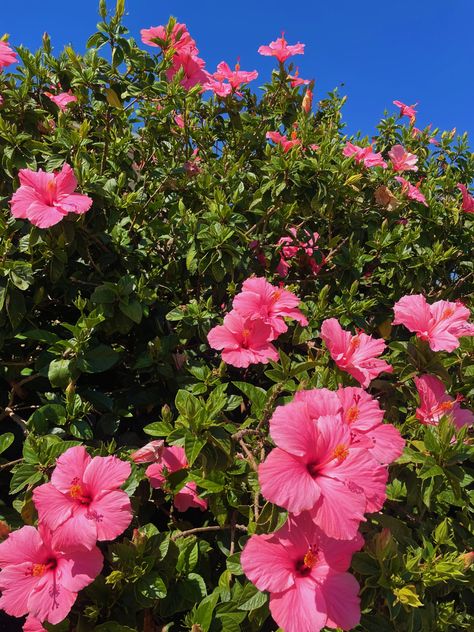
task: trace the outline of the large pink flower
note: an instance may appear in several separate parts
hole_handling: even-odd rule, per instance
[[[291,56],[299,54],[304,54],[305,45],[298,42],[296,45],[288,45],[283,33],[282,36],[269,44],[260,46],[258,50],[259,54],[266,56],[275,56],[280,63],[284,63]]]
[[[461,407],[460,403],[462,398],[455,399],[448,394],[442,381],[436,377],[429,374],[414,378],[420,399],[420,406],[416,410],[416,416],[423,424],[430,425],[437,425],[443,416],[448,416],[459,430],[466,425],[472,425],[474,422],[474,414],[470,411]]]
[[[329,391],[310,401],[295,400],[276,409],[270,421],[270,434],[277,446],[259,466],[259,478],[262,494],[267,499],[295,514],[309,509],[314,520],[328,536],[340,539],[350,539],[354,536],[366,512],[379,511],[385,499],[385,486],[388,472],[370,454],[367,449],[352,445],[350,427],[343,422],[339,412],[340,404],[335,393]]]
[[[187,91],[198,84],[204,85],[209,80],[209,74],[204,70],[205,64],[204,60],[186,50],[181,50],[173,56],[171,67],[166,72],[166,77],[170,82],[179,70],[183,70],[184,76],[180,82],[180,83]]]
[[[66,111],[67,107],[70,103],[77,102],[77,96],[73,95],[71,91],[67,92],[63,92],[55,95],[49,92],[44,93],[49,99],[55,103],[62,112]]]
[[[17,61],[17,56],[8,43],[4,41],[0,41],[0,70],[5,67],[14,63]]]
[[[383,360],[377,357],[384,352],[386,345],[382,339],[376,339],[362,332],[352,336],[350,332],[342,329],[337,319],[332,318],[324,321],[321,328],[321,336],[338,367],[351,375],[365,388],[370,384],[371,380],[375,378],[382,372],[392,372],[392,367]]]
[[[354,577],[347,572],[353,553],[361,548],[363,541],[359,534],[353,539],[346,541],[331,539],[313,523],[307,513],[296,517],[292,515],[282,528],[270,535],[252,535],[241,553],[241,564],[245,573],[258,589],[270,592],[270,610],[274,621],[286,632],[317,632],[326,626],[348,630],[356,626],[360,619],[360,602],[358,596],[359,586]]]
[[[385,169],[387,165],[383,159],[381,153],[374,152],[371,146],[367,147],[362,147],[355,145],[348,141],[345,146],[342,153],[347,157],[353,156],[357,163],[363,163],[366,168],[380,166]]]
[[[402,191],[408,198],[419,202],[427,206],[426,198],[419,189],[417,185],[413,185],[408,181],[404,178],[400,176],[396,176],[395,178],[402,186]]]
[[[185,24],[176,23],[173,27],[169,39],[167,35],[167,28],[161,25],[156,27],[151,27],[140,31],[142,42],[150,46],[163,48],[165,51],[171,48],[177,52],[186,52],[192,55],[196,55],[199,53],[194,39],[190,35]],[[163,41],[163,46],[155,41],[155,39]]]
[[[50,528],[53,533],[54,544],[58,547],[86,546],[90,550],[98,540],[112,540],[122,533],[129,525],[132,519],[131,505],[128,495],[120,488],[131,473],[131,465],[113,456],[91,458],[83,446],[77,446],[67,450],[58,458],[56,467],[51,476],[51,482],[35,488],[33,495],[40,521]]]
[[[92,546],[90,550],[84,549],[71,550],[67,548],[55,546],[51,533],[45,526],[40,524],[38,530],[31,526],[25,526],[9,535],[8,539],[0,544],[0,589],[2,593],[0,600],[0,607],[12,616],[19,617],[29,614],[28,630],[36,629],[32,626],[45,621],[54,624],[61,622],[67,616],[77,597],[78,592],[93,581],[102,569],[103,561],[102,555],[96,546]],[[80,530],[76,535],[76,540],[80,540],[82,534]]]
[[[296,295],[282,287],[275,287],[262,277],[252,277],[243,282],[242,291],[233,299],[233,307],[241,316],[255,320],[260,319],[272,328],[274,338],[287,331],[288,327],[283,318],[294,319],[303,326],[307,325],[308,321],[298,308],[300,300]]]
[[[216,80],[223,81],[227,80],[234,91],[237,90],[243,84],[252,81],[258,77],[258,73],[256,70],[252,71],[244,71],[240,70],[240,63],[236,64],[233,71],[226,62],[222,61],[217,65],[217,70],[213,75]]]
[[[224,317],[224,324],[213,328],[208,335],[208,342],[212,348],[222,350],[222,361],[237,367],[246,368],[251,364],[266,363],[270,360],[278,361],[279,356],[277,351],[270,341],[274,339],[272,327],[260,319],[243,318],[237,311],[233,310]]]
[[[428,304],[424,296],[420,294],[403,296],[394,306],[395,319],[392,324],[397,325],[402,324],[417,335],[420,339],[428,341],[430,348],[434,351],[444,350],[449,352],[459,347],[459,338],[463,336],[474,336],[474,325],[467,322],[471,313],[461,302],[437,301],[432,304]]]
[[[418,104],[416,103],[410,106],[405,104],[400,101],[396,100],[392,103],[400,108],[400,117],[407,116],[412,124],[415,122],[416,118],[417,111],[413,108]]]
[[[417,171],[418,169],[417,164],[418,160],[417,156],[406,151],[402,145],[397,144],[390,150],[388,154],[390,158],[392,165],[393,170],[397,172],[406,171]]]
[[[46,172],[41,169],[37,172],[27,169],[20,169],[19,176],[21,186],[14,193],[10,202],[12,215],[18,219],[27,219],[34,225],[40,228],[48,228],[58,223],[69,213],[83,214],[89,210],[94,200],[85,195],[74,192],[78,184],[73,171],[69,164],[64,164],[61,171],[57,173]]]
[[[462,193],[462,210],[467,213],[474,213],[474,196],[470,195],[468,190],[466,186],[458,182],[457,187]]]

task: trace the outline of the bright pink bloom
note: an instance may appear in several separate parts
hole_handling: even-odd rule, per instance
[[[431,375],[422,375],[424,376],[414,378],[420,399],[420,406],[416,410],[416,416],[423,424],[430,425],[437,425],[443,416],[448,416],[457,428],[459,429],[466,425],[472,425],[474,422],[474,414],[470,411],[461,407],[462,397],[453,398],[447,392],[442,381],[436,377]]]
[[[67,450],[57,460],[57,465],[51,476],[51,482],[35,488],[32,495],[41,521],[53,531],[53,541],[56,546],[69,548],[81,546],[92,549],[97,541],[112,540],[122,533],[129,525],[132,519],[131,505],[128,495],[120,488],[131,473],[131,465],[113,456],[91,458],[83,446],[76,446]]]
[[[213,92],[218,96],[224,98],[232,94],[232,87],[229,83],[225,83],[221,80],[217,80],[211,76],[203,85],[203,89],[206,91],[208,90]]]
[[[150,463],[154,462],[159,461],[162,455],[164,447],[164,440],[155,440],[148,443],[141,448],[135,451],[130,455],[130,459],[136,463]]]
[[[266,133],[266,138],[279,145],[283,148],[284,153],[289,152],[293,147],[301,145],[301,140],[297,138],[297,134],[295,130],[291,134],[291,139],[289,140],[286,135],[282,135],[277,131],[271,131]]]
[[[5,67],[9,66],[17,61],[17,55],[12,49],[8,43],[4,41],[0,41],[0,70]]]
[[[397,100],[392,102],[394,105],[400,108],[400,117],[406,116],[410,119],[411,124],[415,123],[417,111],[414,109],[417,104],[409,106]]]
[[[70,103],[77,102],[77,96],[73,95],[71,91],[65,92],[55,95],[49,92],[44,93],[49,99],[55,103],[62,112],[66,111],[67,107]]]
[[[352,540],[333,540],[313,523],[306,513],[296,517],[291,515],[284,526],[274,533],[262,535],[252,535],[241,553],[241,564],[246,575],[258,589],[270,592],[270,610],[274,621],[286,632],[317,632],[326,626],[348,630],[356,626],[360,619],[360,601],[358,597],[359,586],[354,577],[347,572],[353,553],[361,548],[363,540],[359,534]]]
[[[372,379],[376,378],[381,372],[392,372],[392,367],[383,360],[377,358],[384,352],[386,345],[382,339],[376,339],[362,332],[352,336],[350,332],[342,329],[337,319],[332,318],[324,321],[321,328],[321,336],[338,367],[353,376],[364,388],[368,387]]]
[[[293,76],[289,74],[288,74],[287,78],[291,83],[290,82],[291,87],[297,87],[303,85],[307,85],[311,83],[311,80],[308,80],[300,78],[298,68],[296,68],[295,73]]]
[[[182,129],[184,129],[185,125],[183,117],[179,114],[175,114],[174,116],[174,120],[177,126],[181,128]]]
[[[388,153],[389,157],[391,161],[393,170],[397,172],[402,171],[417,171],[419,167],[415,166],[418,161],[418,157],[414,154],[408,152],[402,147],[404,146],[398,144],[393,147]]]
[[[28,616],[23,626],[23,632],[47,632],[47,631],[39,620],[31,616]]]
[[[464,212],[470,213],[474,213],[474,197],[470,195],[468,190],[466,186],[458,182],[457,187],[462,193],[462,207],[461,207]]]
[[[204,69],[205,61],[195,55],[191,54],[185,50],[182,50],[173,56],[171,67],[166,72],[166,77],[170,82],[180,69],[183,69],[184,76],[180,83],[186,90],[189,90],[196,85],[199,84],[203,85],[208,81],[209,75]]]
[[[40,524],[38,530],[31,526],[25,526],[9,535],[8,539],[0,544],[0,589],[2,593],[0,600],[0,607],[12,616],[19,617],[29,614],[29,630],[35,624],[46,621],[52,624],[58,624],[67,616],[77,597],[77,593],[92,582],[102,569],[103,556],[95,545],[90,550],[82,549],[72,550],[55,546],[51,533],[45,526]],[[80,540],[82,535],[80,531],[76,534],[76,540]]]
[[[386,169],[387,165],[383,159],[381,153],[377,153],[373,151],[371,146],[363,148],[364,147],[357,146],[348,141],[345,146],[342,153],[347,157],[353,156],[357,163],[363,163],[366,168],[380,166]]]
[[[34,225],[40,228],[47,228],[59,223],[67,213],[83,214],[89,210],[92,204],[93,200],[86,195],[74,193],[78,183],[70,165],[64,164],[60,173],[51,173],[40,170],[36,172],[28,169],[19,169],[20,186],[13,195],[10,202],[12,215],[18,219],[27,219]]]
[[[328,536],[340,539],[351,539],[356,534],[360,521],[364,520],[364,512],[379,511],[385,499],[385,486],[388,472],[369,453],[367,449],[352,445],[350,427],[341,419],[339,402],[336,394],[329,391],[330,397],[320,393],[320,401],[296,399],[288,404],[277,407],[270,421],[270,435],[277,446],[259,466],[259,479],[262,495],[271,502],[277,504],[293,513],[309,510],[313,519]]]
[[[168,40],[168,38],[165,26],[152,27],[140,30],[142,42],[150,46],[163,48],[166,51],[171,48],[177,52],[185,52],[196,56],[199,52],[194,39],[190,35],[185,24],[176,23],[173,28]],[[157,39],[164,41],[164,47],[152,40]]]
[[[279,356],[277,351],[270,341],[274,339],[272,327],[259,319],[244,318],[235,310],[233,310],[224,317],[224,324],[213,328],[208,335],[208,341],[211,347],[218,350],[222,349],[222,360],[228,364],[245,369],[251,364],[262,363],[268,363],[269,360],[278,361]]]
[[[188,175],[193,176],[197,175],[197,174],[201,173],[202,169],[200,166],[202,160],[198,154],[200,149],[195,148],[190,159],[184,163],[183,167],[188,174]]]
[[[419,202],[428,207],[425,196],[422,194],[417,185],[413,185],[407,180],[400,176],[396,176],[395,178],[402,186],[402,191],[408,198]]]
[[[303,326],[307,325],[308,321],[298,308],[301,301],[296,295],[282,287],[275,287],[262,277],[252,277],[243,282],[242,291],[233,299],[233,307],[243,318],[247,318],[252,321],[261,320],[272,328],[273,334],[272,340],[288,330],[284,318],[294,319]]]
[[[197,487],[195,482],[191,481],[185,484],[174,496],[173,503],[178,511],[184,512],[191,508],[195,508],[203,511],[207,510],[208,506],[207,500],[200,497],[197,492]]]
[[[394,306],[395,318],[392,325],[404,325],[410,331],[415,333],[420,339],[428,341],[430,348],[434,351],[444,350],[449,352],[459,347],[459,338],[463,336],[474,336],[474,325],[467,322],[470,316],[470,311],[461,302],[437,301],[432,304],[428,304],[424,296],[420,294],[403,296]]]
[[[291,56],[299,54],[304,54],[305,45],[298,42],[296,45],[288,45],[283,33],[282,36],[268,45],[259,46],[258,53],[264,56],[275,56],[280,63],[284,63]]]
[[[256,70],[252,71],[241,71],[239,62],[236,64],[233,71],[226,62],[222,61],[217,65],[217,70],[213,75],[216,80],[221,81],[227,80],[234,91],[236,90],[243,84],[254,80],[258,77],[258,73]]]

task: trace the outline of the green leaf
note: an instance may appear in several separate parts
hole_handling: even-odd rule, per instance
[[[15,437],[14,437],[13,433],[8,432],[1,435],[0,436],[0,454],[4,452],[13,442]]]
[[[267,594],[260,592],[252,583],[247,583],[243,588],[239,596],[237,604],[237,609],[247,611],[254,610],[260,607],[266,603],[268,599]]]
[[[52,386],[55,387],[65,388],[71,380],[72,376],[70,370],[70,360],[62,359],[58,359],[51,362],[48,369],[48,378],[50,381]]]
[[[142,430],[148,435],[161,437],[169,435],[173,430],[173,426],[167,422],[161,421],[157,421],[159,422],[154,422],[145,426]]]
[[[219,599],[220,591],[217,587],[212,593],[203,599],[197,608],[193,618],[193,623],[198,624],[203,632],[208,632],[211,625],[214,611],[215,608]]]
[[[101,344],[87,352],[81,357],[78,358],[77,365],[80,370],[86,373],[100,373],[108,370],[118,362],[121,354],[107,345]]]
[[[129,318],[134,322],[138,324],[141,322],[143,313],[142,306],[139,301],[134,300],[127,303],[121,301],[119,304],[119,308],[123,314]]]
[[[43,475],[41,471],[38,470],[36,466],[28,464],[22,464],[15,469],[10,484],[10,494],[15,494],[28,485],[32,485],[43,479]]]
[[[158,572],[154,571],[140,578],[135,584],[135,589],[140,596],[152,601],[166,597],[167,591],[166,585]]]
[[[200,437],[190,433],[185,434],[185,451],[189,466],[191,467],[200,453],[202,449],[206,443],[206,440]]]
[[[34,412],[30,417],[28,421],[29,426],[39,434],[46,434],[49,430],[51,428],[62,425],[66,422],[66,411],[63,406],[56,404],[48,404],[41,407]]]

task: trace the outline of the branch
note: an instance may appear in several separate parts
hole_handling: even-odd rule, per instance
[[[221,527],[217,525],[211,526],[199,527],[187,530],[174,535],[171,538],[172,541],[198,533],[213,532],[231,529],[237,529],[242,531],[247,532],[247,527],[240,525],[237,524],[233,525],[225,525]]]

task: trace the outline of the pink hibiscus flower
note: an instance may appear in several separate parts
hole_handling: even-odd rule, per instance
[[[370,382],[382,372],[392,372],[392,367],[383,360],[377,358],[385,351],[386,345],[382,339],[376,339],[362,332],[352,336],[350,332],[342,329],[337,319],[333,318],[323,321],[320,334],[337,366],[351,375],[365,388],[369,387]]]
[[[340,403],[332,392],[330,398],[324,398],[320,393],[319,410],[314,410],[314,402],[296,400],[276,409],[270,421],[270,434],[277,447],[273,449],[259,468],[259,479],[262,495],[268,500],[296,514],[309,509],[313,519],[328,536],[340,539],[351,539],[357,531],[365,512],[378,511],[384,503],[387,472],[365,449],[351,444],[350,428],[343,422],[339,412],[334,414],[334,405],[340,411]]]
[[[58,458],[56,467],[51,476],[51,482],[34,488],[33,497],[40,519],[53,533],[53,541],[56,546],[71,548],[80,544],[91,550],[97,541],[112,540],[122,533],[129,525],[132,519],[131,505],[128,495],[119,488],[130,475],[131,465],[113,456],[91,458],[83,446],[76,446],[69,449]]]
[[[304,54],[305,45],[298,42],[296,45],[289,45],[284,37],[284,32],[282,36],[273,41],[268,45],[259,46],[258,53],[264,56],[275,56],[280,63],[284,63],[291,56],[299,54]]]
[[[77,102],[77,96],[73,95],[71,91],[67,92],[63,92],[55,95],[49,92],[44,93],[49,99],[55,103],[62,112],[66,111],[67,107],[70,103]]]
[[[303,79],[299,77],[299,71],[297,67],[294,75],[292,75],[288,74],[287,79],[290,83],[291,87],[298,87],[302,85],[307,85],[311,83],[311,80]]]
[[[331,540],[311,520],[306,513],[297,517],[291,516],[285,525],[274,533],[266,535],[252,535],[241,553],[241,563],[245,574],[258,589],[270,593],[270,610],[275,623],[287,632],[317,632],[326,626],[348,630],[356,626],[360,619],[360,601],[358,597],[359,586],[354,577],[347,572],[353,553],[361,548],[363,541],[360,535],[349,541]]]
[[[400,117],[407,116],[412,124],[415,122],[416,118],[417,111],[414,109],[417,103],[413,104],[414,105],[409,106],[400,101],[396,100],[392,102],[396,106],[400,108]]]
[[[416,164],[418,161],[418,157],[414,154],[409,153],[404,149],[402,145],[396,144],[388,153],[389,157],[391,161],[393,170],[397,172],[402,171],[417,171],[418,169]]]
[[[342,152],[344,156],[348,157],[352,156],[359,163],[363,163],[366,168],[380,166],[386,169],[387,165],[383,159],[381,153],[374,152],[371,146],[365,148],[355,145],[350,142],[347,142]]]
[[[0,41],[0,70],[5,67],[9,66],[17,61],[17,54],[13,50],[8,43],[4,41]]]
[[[50,531],[41,523],[37,529],[31,526],[25,526],[9,535],[8,539],[0,544],[0,589],[2,593],[0,600],[0,608],[12,616],[19,617],[29,614],[27,630],[41,630],[40,623],[46,621],[54,625],[65,619],[74,603],[80,590],[91,583],[100,572],[103,564],[103,556],[95,545],[89,551],[83,548],[74,550],[55,546]],[[79,530],[75,535],[76,541],[81,538],[82,534]]]
[[[171,67],[166,72],[166,78],[170,82],[180,69],[184,71],[184,76],[180,83],[186,90],[189,90],[197,84],[205,85],[210,75],[204,70],[205,64],[204,60],[195,55],[192,54],[186,50],[181,50],[173,56]]]
[[[166,51],[171,48],[177,52],[185,52],[195,56],[199,53],[194,39],[190,35],[185,24],[176,23],[173,28],[169,37],[167,35],[167,28],[164,26],[151,27],[140,31],[142,42],[150,46],[159,47]],[[156,39],[161,40],[163,45],[154,41]]]
[[[442,350],[450,352],[459,347],[459,338],[465,336],[474,336],[474,325],[467,322],[470,316],[470,311],[461,302],[439,301],[429,305],[424,296],[420,294],[403,296],[394,306],[395,318],[391,324],[396,325],[403,325],[410,331],[416,333],[417,337],[428,342],[430,347],[434,351]]]
[[[135,451],[130,455],[130,459],[136,463],[150,463],[159,461],[162,455],[164,447],[164,440],[155,440],[148,443],[141,448]]]
[[[458,182],[457,187],[462,193],[462,210],[467,213],[474,213],[474,196],[470,195],[468,190],[466,186]]]
[[[226,62],[223,61],[218,64],[217,69],[213,76],[217,80],[223,81],[226,80],[228,81],[233,90],[237,90],[243,84],[254,80],[258,77],[258,73],[256,70],[252,71],[244,71],[240,70],[240,63],[236,64],[233,71]]]
[[[286,135],[282,135],[277,131],[271,131],[266,133],[266,138],[279,145],[283,148],[284,153],[289,152],[293,147],[302,145],[301,140],[297,138],[297,133],[295,129],[291,133],[291,137],[289,140]]]
[[[417,185],[413,185],[407,180],[400,176],[396,176],[395,178],[402,186],[402,191],[408,198],[419,202],[428,207],[425,196],[422,194]]]
[[[34,225],[40,228],[48,228],[58,223],[69,213],[83,214],[89,210],[94,201],[88,196],[74,192],[77,186],[77,181],[70,165],[64,164],[61,171],[57,173],[46,172],[41,169],[37,172],[26,169],[20,169],[19,174],[20,186],[13,195],[10,202],[12,215],[18,219],[27,219]]]
[[[419,421],[426,425],[437,425],[443,416],[448,416],[457,428],[459,429],[466,425],[473,425],[474,421],[474,414],[470,411],[461,407],[462,397],[453,398],[447,392],[442,381],[436,377],[429,374],[414,378],[420,399],[420,406],[416,410],[416,416]]]
[[[262,277],[252,277],[243,282],[242,291],[233,299],[233,308],[244,318],[248,318],[252,321],[260,319],[272,328],[272,340],[288,330],[284,318],[294,319],[303,326],[307,325],[308,321],[298,308],[300,300],[295,294],[281,287],[275,287]]]
[[[277,351],[270,341],[274,339],[272,327],[259,319],[245,318],[235,310],[233,310],[224,317],[224,324],[213,328],[208,335],[208,341],[211,347],[222,351],[222,360],[228,364],[241,368],[247,368],[250,364],[263,363],[268,363],[269,360],[278,361],[279,356]]]
[[[211,91],[218,96],[224,98],[232,94],[232,87],[229,83],[225,83],[221,80],[217,80],[211,76],[203,85],[203,89],[206,91]]]
[[[166,475],[188,468],[188,463],[184,449],[180,446],[164,447],[158,460],[147,468],[146,474],[150,481],[150,485],[154,488],[161,489],[164,485],[166,481]],[[177,493],[174,497],[173,503],[179,511],[183,512],[190,508],[198,508],[203,511],[206,510],[208,505],[206,500],[199,497],[195,483],[191,481],[186,483]]]

